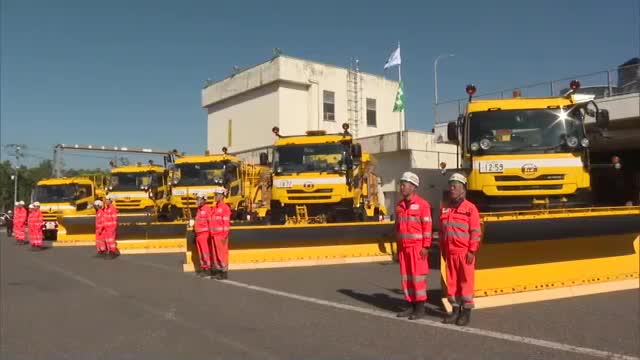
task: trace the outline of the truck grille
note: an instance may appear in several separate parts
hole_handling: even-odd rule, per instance
[[[290,200],[330,200],[331,198],[331,196],[291,196],[287,198]]]
[[[517,191],[540,190],[561,190],[563,185],[559,184],[557,185],[524,185],[502,186],[497,186],[497,190],[500,191]]]
[[[294,189],[290,190],[287,190],[287,194],[304,194],[323,193],[331,193],[332,191],[332,189],[318,189],[311,191],[307,191],[300,189]]]
[[[539,176],[535,178],[525,178],[521,176],[515,175],[498,175],[494,177],[495,181],[503,182],[516,181],[556,181],[565,179],[565,174],[545,174]]]
[[[43,212],[43,220],[46,221],[56,221],[57,219],[57,214],[52,212],[53,213],[47,213]]]
[[[119,209],[137,209],[141,207],[141,200],[116,200],[116,207]]]

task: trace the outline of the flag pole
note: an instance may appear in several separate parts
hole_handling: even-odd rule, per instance
[[[402,150],[403,142],[404,120],[404,105],[403,103],[403,107],[399,113],[399,117],[400,137],[400,150]],[[399,89],[402,85],[401,68],[401,62],[398,66],[398,73]],[[400,46],[400,41],[398,41],[398,51],[401,55]]]

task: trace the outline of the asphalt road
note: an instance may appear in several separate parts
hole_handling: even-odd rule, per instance
[[[432,303],[428,320],[416,322],[394,319],[393,314],[403,303],[399,288],[398,270],[395,264],[385,263],[242,271],[231,272],[229,281],[204,280],[181,272],[182,255],[125,255],[115,260],[94,259],[92,248],[57,248],[33,253],[0,233],[0,359],[131,359],[135,358],[182,359],[432,359],[575,359],[640,357],[640,291],[636,290],[475,311],[469,328],[439,324],[439,308]],[[438,299],[439,275],[433,269],[429,279],[432,299]]]

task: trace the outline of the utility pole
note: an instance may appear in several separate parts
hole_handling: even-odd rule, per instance
[[[18,173],[20,165],[21,158],[25,157],[22,151],[26,149],[26,145],[22,144],[8,144],[4,147],[8,152],[12,152],[15,159],[15,172],[13,177],[14,183],[14,205],[18,200]]]

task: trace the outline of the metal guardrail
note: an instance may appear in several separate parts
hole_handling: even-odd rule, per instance
[[[640,63],[612,69],[537,83],[475,95],[475,99],[490,98],[512,98],[514,91],[519,91],[522,97],[545,97],[562,95],[568,91],[568,85],[571,80],[578,80],[582,84],[577,93],[595,95],[597,100],[608,97],[640,92]],[[439,124],[455,120],[459,114],[464,112],[468,99],[468,97],[441,102],[436,105],[436,116],[435,123]]]

